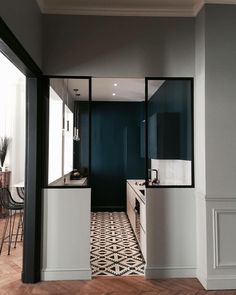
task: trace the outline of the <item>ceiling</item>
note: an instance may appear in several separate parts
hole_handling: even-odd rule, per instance
[[[145,101],[145,79],[119,78],[92,78],[92,101],[103,101],[136,102]],[[74,100],[83,101],[88,101],[89,97],[89,85],[88,80],[84,79],[68,79],[68,89],[71,95]],[[160,87],[164,82],[164,80],[150,80],[148,83],[148,97],[150,98]],[[79,96],[75,95],[79,93]]]
[[[210,3],[211,4],[236,4],[236,0],[36,0],[40,8],[42,13],[49,14],[61,14],[84,15],[95,15],[140,16],[176,16],[191,17],[196,15],[204,4]]]

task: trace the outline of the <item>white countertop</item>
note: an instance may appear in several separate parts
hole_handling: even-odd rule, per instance
[[[132,188],[133,188],[136,193],[145,204],[146,194],[146,189],[145,185],[139,185],[141,182],[141,184],[145,182],[145,180],[141,179],[127,179],[127,181]],[[144,190],[144,194],[140,192],[140,190]]]

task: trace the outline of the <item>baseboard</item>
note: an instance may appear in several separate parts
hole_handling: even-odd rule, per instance
[[[123,206],[92,206],[91,211],[94,212],[125,212],[126,210],[127,209]]]
[[[229,290],[236,289],[236,275],[228,275],[222,276],[212,276],[207,278],[206,283],[207,281],[206,288],[208,290],[224,290],[228,289]]]
[[[199,269],[197,269],[196,274],[196,276],[199,281],[206,290],[207,288],[207,284],[206,275],[203,275],[202,272],[199,271]]]
[[[196,276],[196,268],[194,267],[146,267],[145,270],[145,278],[148,279],[168,278],[195,278]]]
[[[92,276],[91,269],[43,269],[41,273],[41,280],[44,281],[63,280],[90,280]]]

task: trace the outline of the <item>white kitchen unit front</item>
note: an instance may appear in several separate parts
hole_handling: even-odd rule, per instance
[[[145,261],[146,261],[146,215],[145,194],[145,188],[142,186],[137,185],[135,180],[127,180],[127,214],[139,245]]]
[[[43,237],[42,278],[43,281],[54,280],[84,280],[91,279],[90,252],[90,217],[91,195],[91,188],[48,188],[43,191],[44,212],[43,219]]]

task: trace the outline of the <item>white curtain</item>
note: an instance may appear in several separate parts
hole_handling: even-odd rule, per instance
[[[5,136],[10,137],[10,144],[4,165],[11,171],[11,185],[13,185],[24,181],[25,167],[25,120],[26,114],[25,110],[26,106],[26,78],[4,55],[0,53],[0,138]]]

